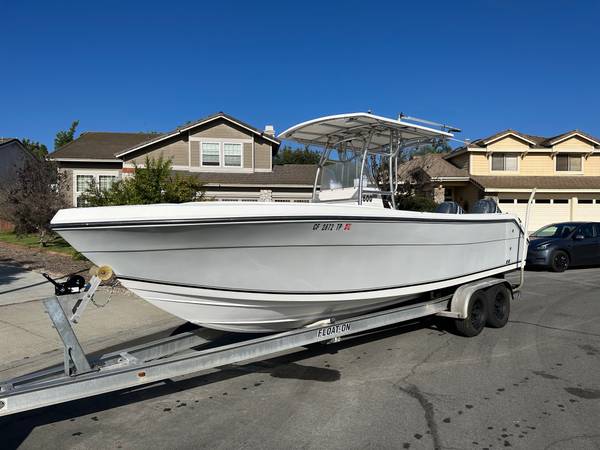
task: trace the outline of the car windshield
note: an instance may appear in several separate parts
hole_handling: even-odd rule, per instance
[[[571,224],[566,223],[562,224],[553,224],[542,228],[538,230],[532,235],[533,237],[556,238],[564,238],[569,236],[576,228],[578,224]]]

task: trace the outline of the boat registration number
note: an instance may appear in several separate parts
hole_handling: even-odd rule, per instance
[[[351,323],[342,323],[340,324],[333,325],[321,328],[317,331],[317,337],[327,337],[334,336],[341,333],[349,331],[351,328]]]
[[[331,231],[335,232],[336,231],[350,231],[352,224],[348,223],[314,223],[312,229],[314,231],[319,231],[324,232]]]

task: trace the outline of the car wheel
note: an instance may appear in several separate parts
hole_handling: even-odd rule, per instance
[[[552,271],[557,272],[563,272],[568,269],[570,263],[570,259],[568,254],[565,251],[559,250],[553,253],[551,263],[551,267]]]
[[[504,285],[498,285],[489,289],[487,293],[488,298],[487,313],[487,326],[494,328],[501,328],[505,326],[508,321],[510,312],[510,308],[511,294],[508,288]]]

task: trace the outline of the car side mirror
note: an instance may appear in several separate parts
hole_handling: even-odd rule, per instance
[[[574,240],[584,240],[585,238],[585,236],[581,234],[578,234],[574,236]]]

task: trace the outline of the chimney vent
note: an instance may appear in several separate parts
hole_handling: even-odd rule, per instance
[[[271,136],[274,136],[275,134],[274,126],[272,125],[266,125],[265,128],[264,133]]]

